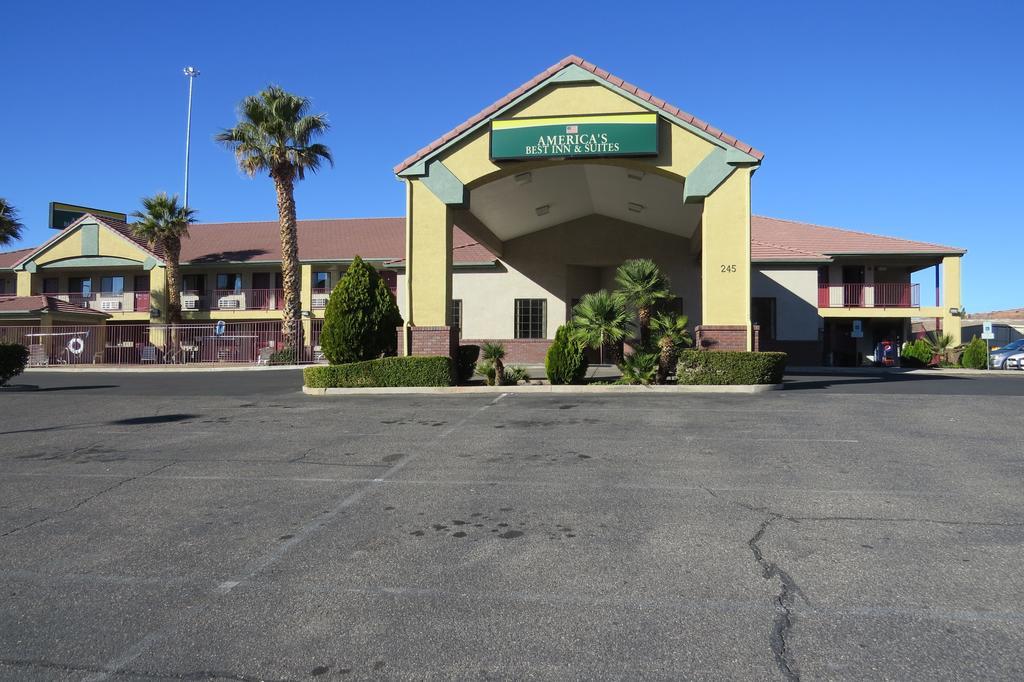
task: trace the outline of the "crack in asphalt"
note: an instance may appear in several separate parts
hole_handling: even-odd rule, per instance
[[[764,556],[759,544],[770,525],[784,516],[772,514],[761,523],[755,535],[747,542],[757,563],[761,568],[762,576],[767,580],[778,578],[781,586],[778,595],[774,598],[776,612],[772,630],[769,636],[770,647],[780,671],[785,679],[795,682],[800,678],[792,650],[788,645],[787,636],[794,624],[793,611],[794,597],[800,593],[799,588],[790,576],[774,562],[769,562]]]
[[[68,507],[60,510],[47,516],[1,534],[0,538],[4,538],[30,528],[41,524],[75,510],[81,507],[91,501],[107,493],[128,483],[144,478],[176,464],[177,463],[173,461],[157,467],[145,473],[122,479],[115,483],[91,495]]]

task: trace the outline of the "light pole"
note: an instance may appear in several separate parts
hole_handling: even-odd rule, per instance
[[[183,71],[189,80],[188,109],[187,118],[186,137],[185,160],[184,195],[184,207],[188,208],[189,180],[189,169],[190,137],[192,102],[193,85],[195,78],[199,76],[200,72],[195,67],[187,66]]]

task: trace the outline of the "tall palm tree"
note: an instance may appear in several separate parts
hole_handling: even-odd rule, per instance
[[[572,336],[575,340],[591,348],[600,349],[602,364],[604,360],[604,346],[613,345],[613,363],[618,361],[617,344],[627,337],[630,324],[629,317],[622,300],[619,296],[605,290],[584,295],[574,309]]]
[[[650,321],[655,305],[661,301],[672,297],[669,287],[669,279],[651,259],[632,259],[624,262],[617,269],[615,279],[619,287],[617,292],[636,313],[638,322],[641,348],[648,349],[650,337]]]
[[[651,328],[657,340],[659,355],[657,383],[663,384],[675,367],[678,359],[678,352],[681,347],[692,345],[692,340],[688,327],[688,316],[669,313],[656,313],[651,319]]]
[[[150,197],[142,197],[141,202],[144,210],[133,212],[132,216],[140,220],[131,224],[134,234],[147,240],[151,249],[162,248],[167,269],[167,318],[169,323],[176,324],[181,323],[180,284],[179,268],[181,244],[181,239],[188,236],[188,225],[195,222],[195,210],[178,205],[178,196],[162,192]]]
[[[0,198],[0,246],[6,246],[20,239],[24,225],[20,222],[17,209],[5,199]]]
[[[239,168],[251,177],[262,172],[267,172],[275,184],[280,227],[284,305],[282,323],[285,337],[292,341],[299,315],[301,282],[299,268],[294,181],[304,179],[306,172],[315,173],[325,160],[333,166],[333,157],[328,146],[312,141],[330,128],[325,114],[310,114],[310,99],[286,92],[278,86],[271,85],[257,95],[246,97],[240,105],[238,123],[234,128],[223,130],[215,139],[234,151]]]

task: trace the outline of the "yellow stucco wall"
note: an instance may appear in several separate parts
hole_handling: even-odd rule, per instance
[[[962,307],[961,288],[961,256],[949,256],[943,258],[941,269],[941,283],[943,298],[942,316],[943,320],[943,331],[953,337],[953,345],[959,345],[962,341],[961,318],[950,315],[949,311],[952,307],[958,309]]]
[[[151,307],[159,308],[160,314],[158,318],[152,318],[152,322],[157,324],[166,323],[167,319],[166,279],[166,267],[162,266],[155,266],[150,273],[150,285]]]
[[[33,274],[26,271],[19,271],[17,274],[17,280],[16,291],[18,296],[28,296],[32,294]]]
[[[409,275],[411,279],[411,292],[410,323],[417,326],[441,326],[449,324],[449,313],[451,297],[452,246],[452,211],[418,180],[412,180],[409,184],[411,211],[409,217]]]
[[[702,221],[702,325],[744,325],[750,328],[750,168],[737,168],[730,177],[705,200]],[[751,341],[748,333],[748,347]]]
[[[142,262],[149,256],[147,252],[131,241],[101,225],[98,231],[98,256],[115,257],[128,259]],[[82,231],[83,224],[61,238],[32,259],[38,266],[62,259],[79,257],[83,256]]]

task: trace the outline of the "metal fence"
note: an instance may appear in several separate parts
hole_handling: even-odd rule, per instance
[[[221,321],[175,325],[133,324],[26,326],[0,326],[0,339],[23,344],[30,349],[30,366],[197,364],[270,364],[272,354],[292,348],[294,360],[287,355],[273,359],[304,363],[323,362],[319,342],[322,320],[297,321],[290,335],[281,321],[237,322]]]

